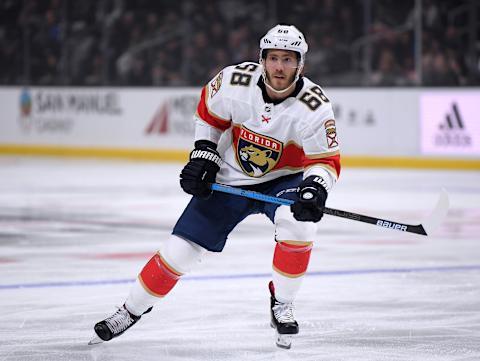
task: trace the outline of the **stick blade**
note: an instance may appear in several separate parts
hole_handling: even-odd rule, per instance
[[[439,225],[443,222],[447,214],[449,206],[449,198],[446,191],[443,187],[440,193],[439,198],[435,207],[427,219],[423,223],[422,225],[427,235],[429,235],[437,229]]]
[[[101,339],[95,334],[92,339],[88,342],[88,345],[94,345],[99,344],[105,342]]]

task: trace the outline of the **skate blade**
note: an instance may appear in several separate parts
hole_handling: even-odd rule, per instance
[[[290,349],[292,344],[292,335],[290,334],[286,335],[277,333],[275,342],[277,346],[277,347],[285,349]]]
[[[94,345],[99,344],[105,342],[96,335],[88,342],[88,345]]]
[[[275,331],[275,342],[278,348],[279,347],[285,349],[290,349],[291,347],[292,342],[293,334],[279,334],[278,331]],[[272,321],[269,326],[274,329],[276,328]]]

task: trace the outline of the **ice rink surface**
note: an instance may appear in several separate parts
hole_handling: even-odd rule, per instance
[[[113,313],[116,305],[122,304],[139,270],[167,237],[189,198],[178,186],[178,174],[182,165],[134,162],[0,157],[0,361],[24,361],[29,360],[68,361],[91,360],[99,361],[262,360],[335,360],[480,361],[480,172],[344,169],[339,182],[326,203],[331,207],[409,223],[420,223],[434,206],[442,186],[449,194],[451,206],[446,220],[433,236],[423,237],[329,216],[320,222],[308,273],[296,302],[296,316],[301,328],[290,350],[277,349],[269,323],[269,295],[267,290],[274,246],[273,227],[265,216],[252,216],[233,231],[223,253],[211,254],[164,299],[132,329],[114,341],[88,347],[94,323]]]

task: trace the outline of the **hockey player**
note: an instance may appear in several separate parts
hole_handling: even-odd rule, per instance
[[[225,68],[203,88],[195,117],[196,126],[194,148],[180,176],[180,184],[183,190],[193,196],[162,249],[149,260],[141,271],[124,304],[116,313],[95,325],[94,329],[97,336],[91,343],[107,341],[121,334],[137,322],[144,313],[149,312],[157,301],[168,294],[182,276],[190,271],[206,251],[221,252],[229,234],[235,226],[250,214],[263,213],[275,224],[275,244],[272,279],[269,284],[271,326],[276,329],[278,347],[290,348],[292,336],[300,331],[293,313],[293,302],[306,272],[316,232],[316,224],[322,217],[326,199],[340,173],[340,157],[332,105],[320,86],[302,75],[308,46],[303,35],[296,27],[289,25],[276,25],[260,40],[260,63],[247,62]],[[212,181],[245,188],[267,194],[291,199],[296,202],[289,207],[258,202],[224,193],[212,192],[209,185]]]

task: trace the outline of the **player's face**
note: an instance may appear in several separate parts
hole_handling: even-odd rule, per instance
[[[294,80],[298,65],[298,61],[295,52],[283,50],[269,50],[265,60],[265,64],[266,75],[270,85],[277,90],[281,90],[287,88]]]

